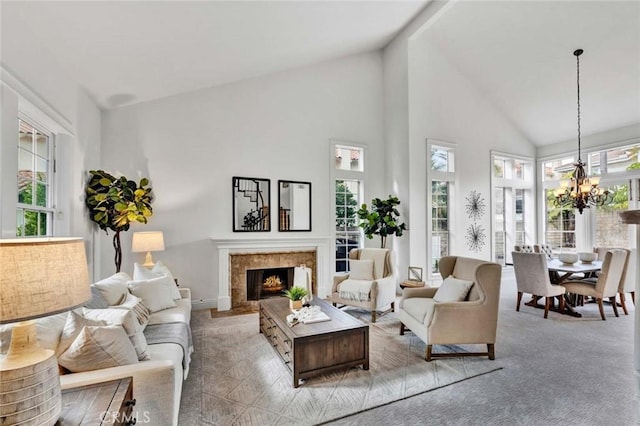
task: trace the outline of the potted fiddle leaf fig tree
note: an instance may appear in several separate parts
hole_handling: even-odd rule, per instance
[[[364,231],[365,235],[368,239],[372,239],[375,234],[381,236],[381,248],[385,248],[388,235],[394,235],[400,237],[407,228],[405,223],[399,223],[399,212],[396,207],[401,203],[398,197],[389,195],[389,198],[385,200],[378,198],[373,199],[371,203],[371,210],[369,210],[367,205],[363,204],[357,213],[358,217],[361,221],[359,225]]]
[[[89,211],[90,219],[108,234],[108,230],[112,230],[114,234],[113,239],[113,246],[115,250],[115,259],[116,272],[120,272],[122,257],[122,251],[120,239],[120,232],[129,230],[131,222],[148,223],[148,218],[153,215],[151,204],[153,200],[152,189],[147,178],[142,178],[138,183],[123,176],[117,178],[102,170],[92,170],[90,179],[85,189],[85,204]]]

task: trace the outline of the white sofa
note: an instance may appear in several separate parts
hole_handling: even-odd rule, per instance
[[[148,345],[151,359],[147,361],[141,361],[136,364],[78,373],[65,374],[61,376],[61,389],[66,389],[129,376],[133,377],[133,394],[136,401],[136,405],[133,410],[139,423],[146,423],[160,426],[165,425],[177,425],[183,381],[188,377],[188,365],[183,369],[183,351],[180,345],[169,343]],[[191,293],[189,288],[180,288],[181,300],[176,301],[176,307],[152,313],[148,325],[173,322],[181,322],[190,323],[191,313]]]
[[[136,404],[133,410],[139,424],[152,424],[158,426],[177,426],[183,380],[188,376],[188,364],[183,368],[183,350],[181,345],[172,343],[148,344],[150,359],[133,364],[82,372],[64,374],[60,376],[62,390],[130,376],[133,378],[133,395],[136,400]],[[148,325],[175,322],[191,323],[191,294],[189,288],[179,288],[181,299],[175,301],[176,307],[162,310],[151,314]],[[68,313],[37,319],[38,339],[42,347],[56,351]],[[0,353],[6,352],[10,339],[11,325],[0,326]]]

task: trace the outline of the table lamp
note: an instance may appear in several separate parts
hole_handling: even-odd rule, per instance
[[[150,269],[154,264],[152,258],[151,252],[156,251],[164,251],[165,249],[163,237],[163,232],[159,231],[150,231],[148,232],[134,232],[132,242],[132,252],[146,252],[145,263],[142,265]]]
[[[41,348],[37,339],[35,319],[67,311],[81,305],[91,298],[84,242],[79,238],[24,238],[20,239],[0,239],[0,324],[14,323],[9,350],[4,358],[0,357],[0,419],[3,424],[18,424],[28,426],[50,426],[56,423],[61,412],[61,392],[58,366],[54,351]]]

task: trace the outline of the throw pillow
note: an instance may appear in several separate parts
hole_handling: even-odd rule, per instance
[[[134,364],[138,362],[138,358],[134,349],[122,326],[116,325],[108,326],[85,326],[67,350],[57,359],[60,365],[72,372],[78,372],[95,370],[124,365]]]
[[[151,313],[147,307],[143,303],[141,299],[137,297],[130,293],[127,293],[126,299],[119,304],[113,306],[109,306],[109,308],[118,309],[127,309],[133,312],[138,321],[139,324],[144,328],[148,322],[150,317]]]
[[[119,304],[125,297],[128,291],[127,282],[131,279],[129,275],[123,272],[119,272],[107,278],[97,282],[91,285],[96,287],[106,302],[107,306]]]
[[[58,357],[68,349],[85,326],[103,326],[108,325],[106,321],[88,319],[80,315],[74,311],[70,311],[67,317],[56,352],[56,356]]]
[[[368,280],[370,281],[374,279],[373,270],[374,265],[373,260],[349,260],[350,270],[349,274],[349,278],[355,280]]]
[[[146,339],[143,333],[143,327],[139,324],[137,319],[132,311],[127,309],[91,309],[83,308],[83,316],[93,320],[104,321],[110,325],[121,325],[130,339],[135,349],[139,360],[143,360],[150,359]]]
[[[153,313],[164,309],[177,307],[171,294],[171,290],[169,286],[170,280],[168,276],[164,275],[164,276],[146,280],[130,281],[128,282],[128,286],[132,294],[140,298],[146,307]]]
[[[167,283],[171,282],[170,289],[173,300],[180,300],[181,296],[172,273],[166,266],[159,261],[158,260],[150,270],[138,263],[134,263],[134,269],[133,280],[137,281],[142,280],[147,280],[167,275],[168,278]]]
[[[449,276],[442,283],[436,292],[433,298],[435,302],[439,303],[448,302],[464,301],[474,283],[471,281],[462,280]]]

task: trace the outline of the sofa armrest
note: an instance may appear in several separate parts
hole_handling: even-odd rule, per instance
[[[349,275],[350,274],[346,273],[342,275],[336,275],[333,277],[332,294],[338,292],[337,287],[339,284],[349,278]]]
[[[181,294],[182,299],[187,299],[191,300],[191,293],[190,288],[186,288],[180,287],[179,290],[180,296]]]
[[[148,423],[156,425],[177,425],[179,402],[179,395],[176,395],[176,385],[181,387],[177,392],[181,391],[182,383],[175,383],[174,363],[169,360],[158,360],[154,361],[146,361],[134,364],[77,373],[65,374],[60,377],[62,390],[132,376],[133,380],[133,397],[137,400],[133,412],[139,423]],[[174,403],[178,397],[178,404]]]

